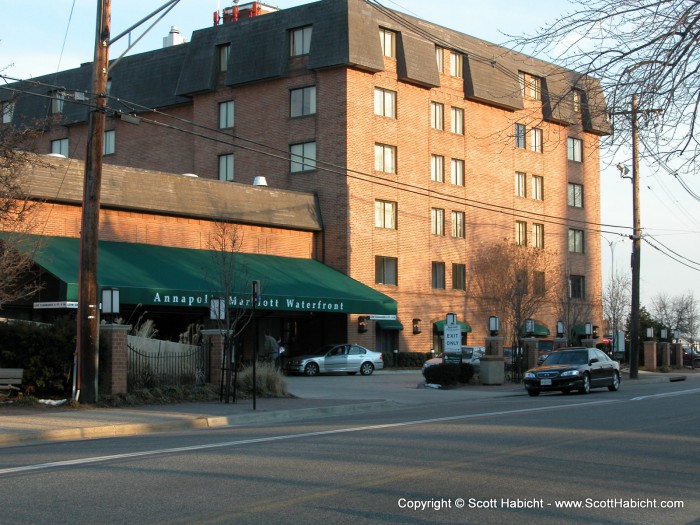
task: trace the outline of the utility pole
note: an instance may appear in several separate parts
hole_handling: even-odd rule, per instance
[[[77,343],[79,370],[78,376],[79,382],[78,389],[84,403],[95,403],[98,397],[99,325],[99,300],[97,282],[97,270],[99,227],[99,216],[105,120],[106,97],[108,74],[108,55],[110,40],[111,10],[111,0],[98,0],[97,5],[96,37],[93,69],[92,90],[95,97],[95,104],[89,115],[82,209],[80,250]]]
[[[639,188],[638,128],[638,118],[637,97],[635,93],[632,97],[631,117],[632,137],[632,173],[633,195],[633,224],[631,269],[632,273],[632,298],[630,324],[630,379],[638,379],[639,332],[640,288],[640,264],[641,238]]]

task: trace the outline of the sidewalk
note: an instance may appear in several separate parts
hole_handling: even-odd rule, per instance
[[[145,434],[157,432],[221,427],[268,422],[273,423],[346,414],[362,413],[437,402],[471,400],[526,395],[524,388],[519,383],[488,386],[473,385],[447,390],[437,390],[419,387],[422,378],[419,371],[395,371],[385,370],[366,378],[331,376],[313,378],[288,377],[289,392],[295,397],[283,398],[258,398],[253,409],[253,399],[239,400],[235,403],[201,402],[121,408],[77,408],[43,405],[31,407],[20,407],[0,404],[0,447],[48,441],[64,441]],[[665,382],[700,377],[700,371],[687,369],[672,373],[658,373],[640,372],[638,382]],[[623,387],[626,375],[623,370]]]

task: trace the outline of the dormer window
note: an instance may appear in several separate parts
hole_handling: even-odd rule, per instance
[[[309,54],[312,32],[312,26],[307,26],[295,29],[290,32],[290,56],[300,56]]]
[[[395,32],[385,29],[380,29],[379,33],[382,49],[383,54],[385,57],[396,58],[396,52],[395,48],[396,38]]]
[[[228,71],[228,63],[230,52],[230,44],[227,44],[218,46],[218,68],[221,73]]]
[[[65,93],[61,91],[55,91],[50,94],[51,98],[51,114],[62,114],[63,110],[65,97]]]

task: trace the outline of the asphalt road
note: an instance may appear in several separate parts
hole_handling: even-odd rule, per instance
[[[700,523],[696,460],[698,445],[700,382],[688,382],[627,386],[615,394],[601,389],[586,396],[550,394],[534,398],[521,395],[491,399],[477,399],[406,405],[390,411],[266,426],[252,426],[68,443],[52,443],[3,449],[0,458],[0,523],[24,524],[143,523],[153,524],[286,523],[296,524],[361,523],[606,524],[665,524]]]

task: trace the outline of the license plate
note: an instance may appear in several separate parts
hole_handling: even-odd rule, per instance
[[[550,379],[541,379],[540,381],[540,385],[543,386],[551,386],[552,384],[552,380]]]

